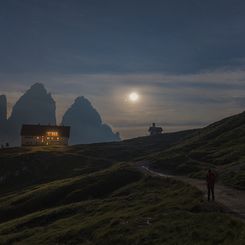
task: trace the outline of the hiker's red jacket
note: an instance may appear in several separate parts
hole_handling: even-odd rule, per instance
[[[215,182],[215,174],[212,172],[208,172],[207,177],[207,184],[210,186],[214,186]]]

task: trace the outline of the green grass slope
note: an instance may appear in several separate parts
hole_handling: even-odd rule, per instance
[[[188,174],[194,177],[203,177],[205,174],[208,168],[212,168],[216,170],[221,180],[225,183],[235,187],[245,189],[245,111],[243,113],[224,119],[196,132],[194,136],[182,141],[175,145],[164,150],[157,154],[152,158],[152,167],[160,169],[166,172],[181,174]]]
[[[56,181],[31,188],[5,196],[0,199],[1,205],[0,209],[2,220],[0,224],[0,238],[1,244],[85,244],[111,245],[144,244],[150,245],[163,244],[241,244],[245,239],[245,225],[237,220],[232,219],[222,212],[222,209],[214,204],[208,204],[203,201],[201,193],[196,189],[175,180],[159,178],[144,175],[135,168],[129,165],[112,166],[106,170],[100,171],[94,174]]]
[[[179,141],[192,135],[195,130],[190,130],[176,133],[172,133],[153,137],[142,137],[135,139],[120,142],[85,145],[80,145],[68,147],[33,147],[8,149],[0,150],[0,193],[4,193],[18,189],[20,190],[26,187],[49,182],[54,180],[72,177],[95,172],[109,167],[117,163],[125,161],[136,161],[136,159],[143,158],[148,154],[156,152],[162,149],[165,149]]]
[[[138,180],[141,176],[139,172],[133,169],[122,167],[120,165],[108,169],[87,175],[84,175],[71,178],[54,181],[44,184],[26,189],[20,192],[12,193],[0,199],[0,221],[5,221],[9,219],[18,217],[20,215],[25,215],[31,212],[64,204],[76,202],[92,198],[101,198],[105,197],[115,190],[130,183]]]
[[[244,244],[245,238],[245,224],[225,213],[222,207],[215,203],[208,203],[203,200],[202,193],[193,187],[173,179],[153,177],[140,171],[134,164],[138,161],[148,161],[152,163],[152,167],[160,169],[165,172],[191,175],[195,177],[203,177],[209,167],[215,168],[223,182],[239,188],[244,188],[244,172],[245,112],[213,124],[203,129],[187,131],[150,137],[143,137],[125,141],[113,143],[82,145],[67,147],[41,147],[6,149],[0,151],[0,244],[22,244],[26,245],[41,244],[83,244],[91,245],[172,244]]]

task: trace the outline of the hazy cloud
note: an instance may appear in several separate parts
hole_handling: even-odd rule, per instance
[[[179,75],[143,73],[141,74],[82,74],[66,75],[48,74],[40,76],[38,80],[44,83],[49,91],[51,91],[57,103],[57,115],[60,122],[63,114],[77,96],[84,95],[90,99],[106,121],[113,126],[115,130],[121,130],[125,131],[123,136],[127,137],[132,136],[133,131],[128,135],[126,128],[137,128],[143,133],[143,124],[145,127],[153,121],[164,124],[167,130],[176,130],[186,128],[202,126],[228,115],[242,111],[244,108],[244,85],[245,71],[237,70],[239,71],[216,71],[197,74],[187,74]],[[9,109],[21,94],[33,83],[35,75],[26,73],[24,77],[16,77],[12,75],[1,75],[0,92],[8,95]],[[134,105],[126,102],[125,99],[128,93],[134,90],[139,92],[141,97],[140,104]],[[27,82],[19,82],[24,80],[25,78]],[[15,92],[16,88],[21,92]]]

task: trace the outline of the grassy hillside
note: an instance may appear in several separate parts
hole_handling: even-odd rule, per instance
[[[0,209],[2,222],[0,226],[0,244],[101,244],[111,245],[144,244],[241,244],[245,237],[245,225],[237,220],[233,220],[223,213],[221,208],[215,205],[209,205],[203,201],[201,193],[197,190],[189,186],[171,179],[158,178],[144,175],[130,165],[118,165],[97,173],[53,182],[27,189],[22,192],[13,193],[0,199]]]
[[[173,179],[153,177],[140,171],[135,163],[139,161],[149,161],[153,167],[166,172],[190,175],[194,177],[203,177],[209,167],[214,168],[219,174],[221,180],[227,184],[240,188],[244,188],[245,164],[245,144],[245,113],[222,120],[203,129],[187,131],[150,137],[143,137],[116,143],[81,145],[69,147],[40,147],[7,149],[0,151],[0,244],[22,244],[26,245],[41,244],[58,244],[117,245],[138,244],[142,245],[169,244],[244,244],[245,238],[245,224],[224,213],[223,207],[215,203],[208,203],[203,200],[202,193],[193,187]]]
[[[113,165],[113,164],[125,161],[136,161],[136,159],[143,158],[148,154],[156,152],[162,149],[165,149],[183,139],[191,136],[195,130],[191,130],[152,137],[144,137],[120,142],[99,144],[84,145],[80,145],[69,147],[41,147],[8,149],[0,150],[0,193],[2,193],[16,190],[16,188],[21,189],[35,184],[48,183],[49,181],[77,176],[83,174],[87,174],[107,168]]]
[[[151,158],[152,162],[152,167],[160,169],[166,172],[181,174],[188,174],[194,177],[202,177],[205,175],[208,168],[212,168],[216,170],[219,175],[219,178],[226,184],[239,188],[245,189],[245,112],[231,117],[230,117],[215,123],[207,127],[195,132],[193,136],[175,145],[156,154]]]

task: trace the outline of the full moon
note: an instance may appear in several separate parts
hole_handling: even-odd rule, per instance
[[[133,93],[130,93],[128,97],[129,101],[133,102],[137,102],[139,99],[139,94],[135,92],[131,92]]]

